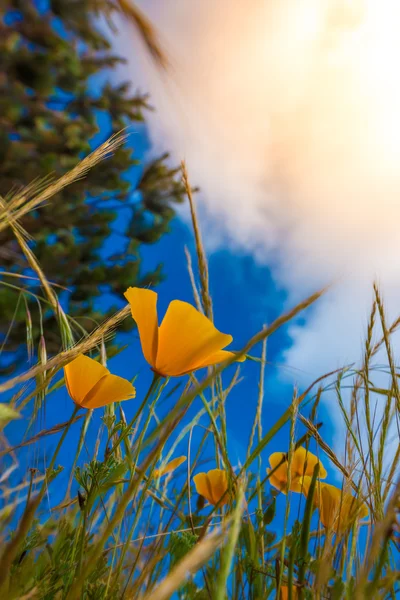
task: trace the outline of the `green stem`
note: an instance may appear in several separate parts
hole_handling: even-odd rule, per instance
[[[146,405],[148,401],[155,389],[160,379],[160,375],[154,373],[152,381],[148,390],[138,410],[132,419],[126,427],[124,432],[120,435],[118,439],[112,448],[110,454],[114,453],[118,446],[126,439],[130,432],[132,428],[141,414]]]
[[[87,508],[85,505],[83,516],[82,531],[80,543],[80,547],[78,565],[78,570],[77,568],[78,575],[80,572],[83,559],[85,544],[86,533],[87,519]]]
[[[138,439],[137,444],[139,451],[136,457],[135,466],[135,470],[139,460],[139,454],[142,443],[150,423],[151,419],[154,415],[154,409],[166,384],[169,382],[167,377],[162,383],[158,391],[149,407],[149,411],[142,430]],[[149,393],[147,399],[150,395]]]
[[[319,463],[317,463],[314,468],[312,479],[308,493],[306,503],[301,533],[300,537],[299,554],[301,561],[298,572],[298,586],[299,598],[301,599],[305,597],[304,590],[306,570],[306,559],[308,552],[308,548],[310,532],[311,519],[314,509],[314,498],[319,472]]]

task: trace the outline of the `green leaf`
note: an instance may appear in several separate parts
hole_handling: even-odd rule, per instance
[[[272,521],[275,515],[276,509],[276,499],[277,498],[273,497],[271,502],[268,507],[265,511],[263,517],[263,521],[265,526],[269,525]]]
[[[314,496],[316,488],[317,480],[319,473],[319,463],[317,463],[314,468],[312,479],[307,496],[306,504],[300,538],[299,555],[302,559],[299,566],[298,579],[299,584],[303,584],[305,580],[306,570],[307,566],[308,548],[310,533],[311,516],[314,510]],[[300,587],[300,598],[304,598],[302,586]]]

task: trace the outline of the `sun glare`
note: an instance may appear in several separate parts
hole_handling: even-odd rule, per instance
[[[329,51],[330,65],[346,68],[359,83],[360,89],[365,91],[364,103],[358,103],[358,109],[365,112],[366,126],[371,129],[371,140],[379,145],[381,160],[388,161],[388,167],[397,167],[400,155],[400,79],[396,65],[400,50],[400,38],[398,33],[400,22],[400,3],[395,0],[366,0],[353,3],[343,3],[328,26],[332,44]]]

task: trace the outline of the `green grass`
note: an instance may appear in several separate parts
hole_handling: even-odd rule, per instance
[[[136,414],[127,424],[123,404],[103,408],[102,444],[109,447],[105,457],[95,453],[83,466],[81,456],[91,424],[91,412],[74,410],[72,400],[70,420],[47,430],[44,416],[45,404],[53,401],[53,392],[65,384],[55,376],[79,353],[99,354],[103,363],[106,359],[105,341],[111,338],[130,311],[127,307],[88,336],[60,307],[55,287],[45,278],[17,218],[51,200],[56,191],[79,177],[123,139],[116,138],[106,144],[61,180],[41,185],[1,200],[0,227],[11,227],[33,274],[41,282],[42,296],[35,296],[43,310],[55,312],[64,345],[57,356],[47,356],[44,334],[37,349],[37,364],[24,373],[0,383],[0,391],[12,396],[10,403],[0,405],[1,430],[24,409],[32,414],[28,430],[14,450],[7,445],[7,428],[2,434],[2,459],[7,453],[17,465],[19,449],[28,445],[39,454],[50,435],[57,440],[54,453],[46,457],[47,471],[32,470],[25,476],[25,464],[19,465],[20,482],[11,488],[6,471],[2,475],[0,514],[2,542],[0,552],[0,598],[79,599],[168,598],[225,600],[277,598],[280,590],[290,598],[372,599],[395,598],[399,585],[399,428],[400,406],[399,375],[390,340],[400,321],[388,325],[383,301],[376,285],[361,365],[324,374],[304,390],[294,388],[292,402],[274,424],[262,418],[266,398],[265,377],[268,338],[320,298],[322,291],[311,296],[250,339],[240,353],[260,362],[259,393],[253,400],[254,420],[242,466],[230,464],[226,421],[231,390],[238,384],[246,364],[226,370],[230,363],[185,377],[179,388],[174,380],[155,379],[146,396],[135,398]],[[312,530],[317,473],[295,521],[290,517],[295,494],[271,493],[266,469],[270,443],[284,426],[291,432],[285,449],[290,464],[295,448],[313,443],[323,464],[335,467],[343,478],[343,491],[351,491],[368,505],[368,522],[354,523],[340,534],[325,530],[321,523]],[[181,166],[190,204],[197,257],[197,267],[187,251],[189,276],[193,286],[194,304],[211,318],[212,306],[208,282],[208,268],[185,165]],[[212,464],[227,471],[230,484],[230,503],[202,510],[191,476],[203,468],[203,460],[211,458]],[[49,515],[45,499],[60,487],[58,453],[68,438],[70,427],[80,427],[80,437],[66,477],[65,498]],[[326,399],[342,417],[343,448],[329,447],[318,419],[318,405]],[[28,353],[32,354],[32,326],[28,307],[32,297],[28,281],[3,272],[0,284],[14,286],[19,308],[26,310]],[[188,460],[179,470],[179,487],[175,474],[155,479],[154,468],[176,456],[175,447],[185,441]],[[174,401],[166,419],[159,420],[156,406],[173,395]],[[79,484],[79,496],[69,495],[74,480]],[[0,351],[8,349],[6,339]],[[374,362],[379,354],[380,367]]]

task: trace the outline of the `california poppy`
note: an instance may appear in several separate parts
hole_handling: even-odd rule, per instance
[[[319,462],[319,478],[325,478],[327,473],[318,458],[313,454],[300,446],[293,452],[290,471],[291,472],[290,491],[302,493],[302,480],[303,476],[313,475],[315,465]],[[286,494],[288,479],[288,457],[287,453],[277,452],[270,455],[269,460],[271,469],[267,469],[267,473],[273,471],[272,475],[268,478],[271,485]]]
[[[186,456],[181,456],[172,460],[162,467],[154,470],[154,476],[156,477],[160,477],[164,475],[172,472],[178,468],[181,464],[186,461]]]
[[[200,473],[194,476],[193,479],[197,493],[204,497],[210,504],[215,505],[218,503],[221,506],[229,502],[228,483],[227,474],[225,470],[218,469],[214,469],[204,473]]]
[[[325,528],[337,531],[350,528],[355,520],[365,518],[368,514],[368,508],[362,501],[351,494],[335,486],[321,482],[317,482],[317,486],[314,495],[314,504],[319,510],[321,521]],[[311,482],[311,477],[306,476],[303,481],[303,493],[307,496]]]
[[[217,364],[235,356],[233,352],[221,350],[232,342],[232,336],[224,334],[217,330],[211,321],[197,310],[191,304],[178,300],[173,300],[170,304],[160,326],[158,325],[157,304],[157,293],[148,289],[130,287],[124,294],[130,305],[132,316],[138,327],[140,339],[144,356],[155,372],[162,376],[178,376],[186,374],[200,368]]]
[[[109,370],[98,362],[91,358],[81,354],[64,367],[65,382],[70,396],[75,403],[84,408],[93,409],[113,403],[135,397],[136,391],[133,385],[127,380],[121,377],[111,374]]]

